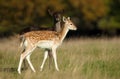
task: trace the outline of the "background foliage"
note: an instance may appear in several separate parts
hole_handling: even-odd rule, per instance
[[[64,10],[64,15],[71,16],[72,18],[72,19],[78,28],[77,35],[92,35],[90,34],[97,35],[106,34],[110,35],[114,35],[119,34],[120,26],[120,0],[74,0],[76,1],[72,0],[35,0],[0,0],[0,36],[5,36],[12,35],[15,33],[20,33],[26,28],[34,27],[45,28],[52,28],[53,26],[53,21],[52,16],[51,18],[46,9],[50,8],[55,11],[59,11]]]

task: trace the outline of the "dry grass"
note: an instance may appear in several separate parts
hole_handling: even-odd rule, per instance
[[[19,41],[16,39],[12,37],[11,38],[5,39],[1,39],[0,42],[0,79],[42,79],[119,79],[120,77],[120,38],[104,39],[106,38],[96,39],[86,38],[68,39],[64,41],[62,45],[58,48],[57,53],[58,61],[58,65],[61,71],[57,72],[54,67],[54,63],[52,62],[50,70],[48,65],[49,63],[48,59],[42,72],[40,70],[40,66],[42,62],[43,56],[43,50],[39,49],[36,49],[33,53],[31,57],[31,60],[36,70],[36,73],[33,73],[29,67],[27,70],[22,70],[22,75],[19,75],[17,72],[17,65],[18,67],[20,53],[18,52],[19,50]]]

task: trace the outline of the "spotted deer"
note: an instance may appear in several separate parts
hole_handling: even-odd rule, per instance
[[[30,56],[31,56],[33,50],[37,47],[44,48],[45,50],[44,54],[44,58],[42,64],[40,68],[41,68],[42,71],[43,67],[48,55],[48,51],[49,49],[52,50],[52,53],[55,65],[56,70],[59,71],[58,64],[57,66],[57,61],[56,50],[58,47],[63,41],[65,37],[69,30],[74,30],[78,29],[76,27],[70,19],[69,17],[67,18],[63,16],[62,21],[63,19],[64,25],[63,23],[63,28],[61,32],[49,31],[34,31],[28,32],[23,35],[24,39],[21,43],[21,45],[24,45],[24,49],[25,49],[23,53],[21,54],[19,63],[18,68],[18,73],[21,74],[21,67],[24,59],[26,58],[26,61],[27,59],[29,65],[33,72],[35,72],[35,70],[30,60]]]
[[[62,32],[61,31],[63,27],[61,26],[63,26],[62,15],[63,17],[64,10],[58,11],[53,11],[52,9],[48,8],[47,10],[48,14],[52,16],[54,20],[54,24],[52,29],[43,29],[46,30],[50,30],[58,32]],[[36,26],[32,26],[29,28],[24,29],[24,32],[27,31],[25,32],[30,31],[37,31],[35,30],[40,29]],[[52,52],[50,49],[46,49],[48,50],[48,55],[50,59],[49,60],[49,69],[51,64],[51,60],[53,57],[51,52]],[[24,68],[25,70],[27,67],[26,62],[27,61],[23,60]],[[21,41],[25,39],[21,36],[20,39]],[[25,51],[24,48],[21,52],[23,53]]]

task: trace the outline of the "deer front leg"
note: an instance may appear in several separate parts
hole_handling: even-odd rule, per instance
[[[45,50],[44,54],[44,58],[42,64],[40,68],[40,71],[42,71],[46,60],[48,56],[48,50]]]
[[[54,47],[52,50],[54,61],[56,70],[59,71],[58,64],[57,66],[57,62],[56,49]]]

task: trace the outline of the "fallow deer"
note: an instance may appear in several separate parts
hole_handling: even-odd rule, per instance
[[[50,15],[53,17],[54,21],[53,29],[51,29],[52,31],[61,32],[63,24],[62,17],[64,10],[58,11],[53,11],[52,9],[48,8],[47,11],[49,14]],[[23,30],[25,31],[23,32],[31,31],[35,31],[39,29],[37,26],[32,27],[34,26],[32,26]],[[49,67],[50,69],[51,60],[53,56],[52,57],[52,52],[49,48],[48,51],[48,55],[50,59],[49,62]],[[23,61],[24,65],[25,70],[27,67],[25,60]],[[24,40],[24,37],[20,36],[20,39],[21,41]],[[22,53],[26,50],[23,49],[23,51],[21,51]],[[51,30],[49,29],[43,29],[46,30]]]
[[[40,68],[41,68],[42,71],[43,67],[48,55],[48,49],[52,50],[52,53],[55,65],[56,70],[59,71],[59,69],[57,63],[56,50],[58,46],[62,43],[65,37],[69,30],[74,30],[78,29],[76,27],[70,19],[69,17],[67,18],[64,17],[62,18],[64,23],[63,26],[63,28],[61,32],[49,31],[34,31],[28,32],[23,35],[24,39],[21,44],[22,45],[24,45],[25,49],[23,53],[21,54],[18,68],[18,73],[21,74],[21,67],[24,59],[26,58],[28,62],[28,63],[30,66],[33,72],[35,72],[35,70],[30,60],[30,55],[31,55],[33,50],[37,47],[44,48],[45,50],[43,62]]]

